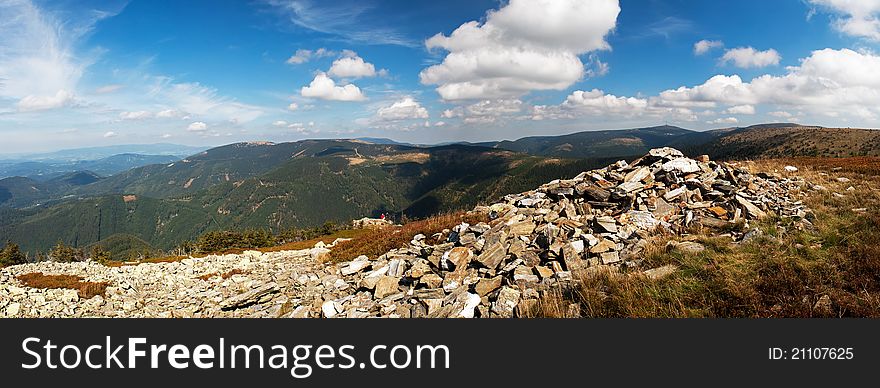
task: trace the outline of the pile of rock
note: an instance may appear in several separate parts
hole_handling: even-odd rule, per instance
[[[682,235],[701,228],[700,233],[728,237],[737,242],[758,236],[760,230],[749,224],[772,215],[798,227],[809,228],[812,214],[798,198],[810,186],[789,174],[752,173],[747,169],[733,164],[709,161],[708,157],[686,158],[677,150],[662,147],[631,163],[621,161],[602,169],[585,172],[572,179],[552,181],[533,191],[506,196],[502,202],[474,209],[472,213],[484,215],[485,223],[461,224],[432,236],[415,235],[408,245],[374,258],[363,256],[341,263],[326,263],[335,243],[297,251],[210,256],[171,263],[151,263],[113,268],[94,263],[34,263],[0,269],[0,316],[228,317],[516,317],[536,306],[543,292],[566,285],[574,279],[602,271],[618,271],[622,266],[654,279],[669,275],[675,268],[640,268],[640,256],[658,229]],[[77,275],[88,281],[109,282],[106,295],[83,300],[70,290],[43,290],[23,287],[14,277],[31,272]],[[671,243],[672,248],[696,254],[705,248],[693,241]]]
[[[506,196],[503,202],[476,208],[474,212],[486,214],[491,221],[474,225],[462,224],[429,238],[441,244],[427,244],[428,236],[414,236],[409,246],[394,250],[374,260],[364,256],[324,269],[322,276],[303,276],[299,280],[311,294],[312,305],[299,306],[301,315],[317,314],[317,308],[324,317],[512,317],[534,306],[543,291],[586,273],[616,269],[621,266],[636,267],[650,236],[660,229],[683,235],[694,228],[702,228],[703,233],[728,236],[736,241],[756,235],[748,222],[766,218],[769,214],[792,219],[802,227],[809,227],[812,213],[795,197],[806,184],[800,179],[765,173],[753,174],[747,169],[726,163],[714,162],[703,156],[693,160],[672,148],[652,149],[649,154],[629,164],[621,161],[602,169],[582,173],[573,179],[552,181],[533,191]],[[697,253],[704,248],[695,242],[674,244],[676,248]]]

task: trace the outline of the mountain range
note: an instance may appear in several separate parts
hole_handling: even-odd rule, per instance
[[[520,192],[550,180],[575,176],[579,172],[645,153],[651,148],[673,146],[693,155],[708,154],[715,159],[797,156],[855,156],[880,154],[880,131],[857,129],[836,129],[784,124],[766,125],[698,132],[670,126],[607,131],[589,131],[560,136],[529,137],[511,141],[425,146],[411,145],[383,139],[309,140],[285,143],[254,142],[232,144],[197,152],[182,159],[135,167],[106,177],[92,172],[73,172],[42,181],[20,177],[0,179],[0,239],[15,241],[28,251],[45,250],[59,240],[81,247],[107,240],[141,240],[156,248],[168,249],[210,230],[257,228],[277,231],[293,227],[305,227],[386,213],[394,217],[419,217],[466,208],[497,199],[506,194]]]

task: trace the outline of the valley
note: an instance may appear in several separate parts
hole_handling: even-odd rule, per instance
[[[415,219],[466,209],[494,201],[509,193],[521,192],[554,179],[564,179],[620,159],[631,159],[655,147],[674,146],[689,155],[709,154],[713,159],[757,159],[769,157],[854,156],[876,154],[879,136],[874,130],[820,128],[788,124],[770,124],[752,127],[696,132],[669,126],[623,130],[581,132],[567,135],[526,138],[514,141],[434,146],[417,146],[382,140],[308,140],[277,144],[265,142],[238,143],[209,149],[169,162],[140,166],[106,177],[90,171],[71,172],[46,181],[17,176],[0,180],[0,239],[16,242],[32,256],[47,251],[59,241],[75,247],[91,247],[103,242],[109,249],[118,246],[148,246],[147,251],[168,251],[209,231],[260,229],[278,233],[293,228],[308,228],[331,222],[342,224],[358,218],[386,215],[394,219]]]

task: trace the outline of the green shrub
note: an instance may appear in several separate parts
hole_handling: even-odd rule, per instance
[[[199,237],[195,244],[198,251],[205,253],[217,252],[221,252],[232,249],[263,248],[275,245],[275,238],[269,231],[263,230],[249,230],[244,232],[228,231],[219,231],[209,232]]]
[[[92,250],[90,254],[90,258],[94,261],[102,264],[106,264],[112,260],[111,253],[103,248],[101,245],[97,245],[92,248]]]
[[[5,266],[21,264],[27,263],[27,259],[25,255],[21,252],[18,245],[10,241],[9,241],[0,253],[0,266]]]
[[[65,245],[63,241],[59,241],[48,254],[49,260],[60,262],[71,262],[82,261],[86,258],[83,250]]]

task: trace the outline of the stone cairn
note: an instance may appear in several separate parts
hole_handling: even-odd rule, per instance
[[[792,196],[807,185],[804,181],[765,173],[753,174],[746,169],[726,163],[710,161],[706,155],[692,160],[673,148],[660,148],[629,164],[622,160],[605,168],[582,173],[573,179],[552,181],[535,190],[505,197],[503,202],[475,208],[473,212],[487,215],[491,222],[472,225],[464,223],[430,238],[440,244],[427,244],[427,235],[414,236],[409,246],[391,251],[375,260],[362,256],[351,261],[329,266],[323,284],[328,278],[344,280],[344,289],[324,288],[320,299],[320,314],[326,317],[515,317],[536,306],[542,292],[565,285],[578,277],[606,270],[617,272],[621,267],[639,268],[640,256],[652,235],[661,230],[681,235],[701,225],[705,234],[728,235],[736,242],[752,238],[761,232],[750,228],[749,222],[767,218],[771,212],[780,218],[791,218],[801,227],[810,227],[811,212]],[[679,250],[697,252],[705,248],[696,242],[670,243]],[[649,276],[659,273],[657,268],[645,272]]]
[[[761,234],[754,221],[775,217],[799,228],[811,228],[812,213],[797,198],[811,187],[800,178],[765,173],[755,173],[732,163],[714,162],[703,156],[692,160],[673,148],[660,148],[629,164],[621,161],[604,168],[583,173],[572,179],[552,181],[532,191],[506,196],[500,203],[476,207],[471,213],[485,216],[486,222],[459,225],[432,236],[417,235],[406,245],[375,258],[361,256],[342,263],[326,262],[337,242],[297,251],[267,252],[247,251],[240,255],[214,255],[168,263],[145,263],[134,266],[108,267],[92,262],[72,263],[32,263],[0,269],[0,317],[32,316],[189,317],[434,317],[519,317],[536,307],[543,293],[571,286],[579,278],[606,271],[642,274],[653,279],[670,274],[675,268],[643,268],[640,257],[658,232],[683,236],[697,229],[702,234],[728,237],[740,243]],[[23,288],[14,277],[31,272],[78,275],[89,281],[108,282],[107,295],[82,300],[73,290]],[[705,249],[698,242],[670,242],[672,249],[694,253]]]

